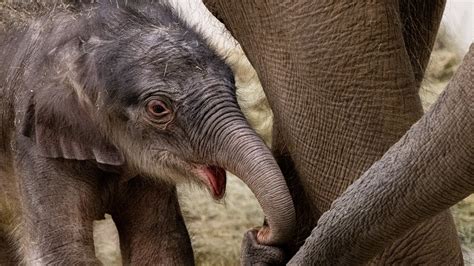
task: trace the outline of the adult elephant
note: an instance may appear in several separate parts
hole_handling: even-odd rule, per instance
[[[453,205],[474,191],[474,104],[474,71],[474,44],[471,44],[470,50],[450,83],[435,105],[394,145],[351,186],[333,204],[330,210],[321,217],[311,235],[304,245],[290,261],[291,265],[313,264],[317,265],[359,263],[365,262],[380,252],[385,245],[404,234],[414,226]],[[368,210],[361,213],[360,209]]]
[[[286,177],[296,205],[299,226],[296,239],[284,249],[289,257],[299,249],[322,214],[330,208],[332,202],[379,159],[423,114],[418,92],[431,51],[444,7],[445,1],[420,2],[379,0],[369,1],[319,1],[303,0],[299,1],[205,0],[205,4],[227,27],[242,46],[257,72],[274,113],[274,130],[273,145],[274,153]],[[462,256],[452,217],[449,211],[427,212],[422,209],[420,216],[428,219],[411,219],[412,214],[397,217],[401,224],[393,222],[386,229],[388,234],[382,234],[384,227],[374,227],[378,246],[356,245],[359,249],[343,261],[336,256],[331,262],[331,255],[341,255],[350,246],[328,244],[328,260],[319,262],[330,264],[345,262],[364,262],[370,259],[373,264],[462,264]],[[359,202],[371,203],[370,197],[364,202],[348,194],[335,205],[340,207],[332,211],[333,217],[350,210],[352,219],[358,219],[358,210],[363,218],[368,209]],[[307,263],[317,262],[312,251],[320,236],[329,230],[315,228],[315,237],[309,238],[292,262]],[[250,261],[261,262],[268,258],[262,253],[280,255],[265,247],[252,244],[252,232],[246,238],[251,247],[243,257]],[[379,203],[379,217],[394,216],[390,208],[382,209],[384,203],[394,203],[382,197],[387,201]],[[373,230],[366,224],[349,222],[346,227],[357,233],[356,225],[365,225],[360,230]],[[354,234],[346,234],[343,244],[356,244]],[[419,164],[429,162],[431,158],[411,156]],[[397,164],[396,160],[386,160],[382,166]],[[335,221],[325,216],[325,226]],[[411,174],[419,174],[416,167],[410,167]],[[420,198],[418,202],[426,204],[427,198]],[[360,209],[351,208],[352,200]],[[337,239],[324,239],[333,244]],[[345,233],[327,234],[336,237]],[[473,176],[466,171],[464,178]],[[415,198],[406,191],[408,199]],[[386,244],[381,240],[380,236],[386,237]],[[371,172],[386,170],[381,167]],[[457,172],[447,170],[447,175]],[[358,184],[350,191],[357,191]]]

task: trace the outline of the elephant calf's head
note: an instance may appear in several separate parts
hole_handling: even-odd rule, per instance
[[[243,179],[255,193],[267,216],[271,231],[266,228],[260,233],[260,241],[264,243],[280,243],[289,237],[294,221],[294,213],[291,198],[282,175],[271,154],[260,139],[248,126],[237,104],[232,72],[208,47],[199,34],[188,27],[166,7],[159,4],[149,4],[143,9],[138,3],[136,7],[118,8],[112,5],[89,10],[73,20],[70,14],[60,15],[40,30],[51,36],[36,60],[36,74],[27,78],[35,95],[27,115],[32,122],[24,130],[27,135],[34,136],[40,153],[46,156],[80,160],[94,160],[100,164],[111,165],[126,165],[139,174],[176,182],[190,180],[206,185],[214,198],[219,199],[224,196],[226,179],[225,168]],[[37,34],[37,28],[29,34]]]

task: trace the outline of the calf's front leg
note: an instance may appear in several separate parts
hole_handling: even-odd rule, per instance
[[[93,230],[92,226],[93,220],[99,218],[103,211],[100,207],[98,176],[99,172],[89,162],[61,159],[44,158],[25,148],[17,154],[17,167],[20,177],[21,202],[22,210],[21,225],[19,229],[20,256],[27,265],[56,265],[60,264],[73,265],[101,265],[95,255],[93,239]]]
[[[193,251],[191,245],[190,239],[181,213],[178,201],[175,186],[153,180],[147,180],[142,177],[137,177],[122,185],[113,206],[116,206],[112,212],[112,216],[119,232],[122,257],[125,265],[194,265]]]

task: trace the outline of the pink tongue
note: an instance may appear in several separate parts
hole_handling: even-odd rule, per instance
[[[206,175],[211,185],[214,198],[219,199],[220,199],[224,196],[226,187],[226,173],[224,169],[216,166],[209,166],[205,168]]]

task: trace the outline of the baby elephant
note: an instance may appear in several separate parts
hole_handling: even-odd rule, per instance
[[[55,9],[31,20],[25,25],[9,29],[0,36],[1,59],[0,80],[0,218],[0,258],[13,263],[12,255],[27,264],[100,264],[95,256],[92,233],[92,220],[101,219],[106,212],[111,213],[119,232],[124,263],[147,264],[193,264],[193,258],[189,238],[178,206],[174,184],[180,182],[194,182],[205,185],[216,200],[222,198],[225,192],[226,170],[238,175],[254,192],[266,215],[268,226],[261,228],[257,236],[259,243],[266,245],[280,244],[292,237],[295,216],[292,201],[284,179],[271,153],[246,122],[237,103],[231,70],[210,49],[197,31],[189,27],[168,7],[154,1],[113,1],[104,0]]]

